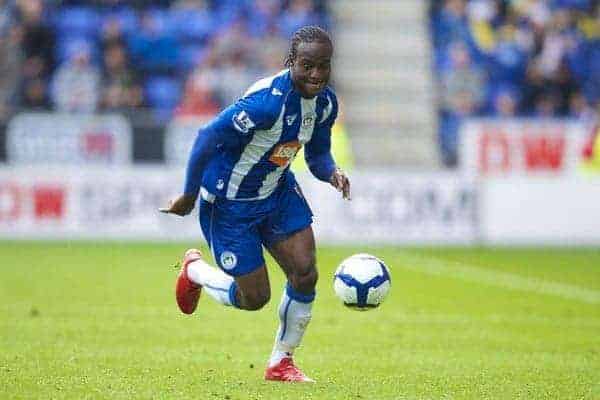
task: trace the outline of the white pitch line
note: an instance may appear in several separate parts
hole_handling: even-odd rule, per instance
[[[526,277],[512,273],[495,271],[463,263],[441,260],[436,258],[404,253],[401,256],[402,264],[397,267],[434,275],[446,276],[467,281],[481,283],[513,290],[518,290],[559,297],[570,300],[575,300],[592,304],[600,304],[600,291],[569,284],[546,281],[541,279]]]

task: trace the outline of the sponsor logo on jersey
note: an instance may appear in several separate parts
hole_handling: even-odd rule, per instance
[[[269,160],[275,164],[279,166],[287,166],[295,157],[297,153],[301,147],[301,144],[297,141],[293,141],[280,144],[275,147]]]
[[[293,114],[295,115],[288,115],[286,118],[286,122],[288,126],[293,124],[296,119],[297,115],[298,114]]]
[[[275,88],[273,88],[272,93],[271,91],[272,95],[277,96],[282,96],[283,94],[279,89]]]
[[[310,113],[305,116],[304,117],[302,121],[302,127],[305,128],[312,126],[315,119],[315,114],[311,113]]]
[[[221,265],[224,269],[229,270],[234,269],[237,264],[237,256],[233,253],[229,251],[223,251],[225,252],[221,253],[220,259]]]
[[[232,118],[234,128],[242,133],[247,134],[250,130],[256,126],[254,122],[250,118],[246,111],[241,111]]]
[[[224,181],[223,179],[219,179],[217,182],[216,186],[217,190],[222,190],[224,187]]]

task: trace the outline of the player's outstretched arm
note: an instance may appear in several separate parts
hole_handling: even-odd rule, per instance
[[[183,194],[177,198],[170,201],[168,207],[163,208],[159,208],[160,212],[182,216],[188,215],[193,210],[196,201],[196,197],[189,195]]]

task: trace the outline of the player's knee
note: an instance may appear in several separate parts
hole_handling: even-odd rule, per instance
[[[270,291],[266,290],[261,291],[255,291],[243,294],[243,305],[242,303],[244,309],[253,311],[258,310],[264,307],[270,300]]]
[[[316,269],[313,264],[312,268],[307,269],[293,275],[292,280],[292,286],[297,290],[302,293],[310,293],[314,292],[318,279],[318,273]]]

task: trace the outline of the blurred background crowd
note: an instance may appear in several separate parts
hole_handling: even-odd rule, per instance
[[[432,0],[430,8],[430,29],[433,46],[433,63],[438,89],[439,136],[444,164],[454,166],[457,161],[458,130],[462,120],[468,116],[529,117],[553,117],[591,119],[597,112],[600,96],[600,1],[594,0]]]
[[[163,125],[177,116],[210,117],[237,98],[254,80],[282,69],[291,34],[302,25],[315,24],[336,31],[333,3],[323,0],[17,0],[0,0],[0,123],[23,110],[35,110],[80,113],[117,112],[130,117],[136,130],[142,123],[147,136],[155,124]],[[428,17],[434,81],[438,127],[438,144],[443,166],[452,167],[458,164],[459,128],[466,117],[545,117],[590,120],[597,117],[600,100],[600,0],[430,0]],[[394,127],[394,135],[406,134],[403,128]],[[346,71],[354,68],[356,64],[345,62]],[[357,85],[361,82],[349,81],[347,86]],[[353,44],[343,43],[346,49]],[[402,98],[403,92],[393,95]]]
[[[324,1],[312,0],[137,0],[133,1],[113,0],[81,1],[0,0],[0,118],[5,118],[22,109],[49,110],[69,112],[91,112],[114,111],[131,113],[142,107],[150,109],[157,121],[165,121],[175,115],[211,115],[240,95],[254,79],[282,69],[290,35],[299,27],[307,24],[330,25]]]

